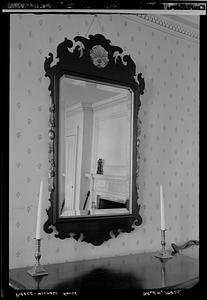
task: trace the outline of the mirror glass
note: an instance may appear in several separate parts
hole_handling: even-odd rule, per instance
[[[59,101],[58,124],[59,131],[58,142],[58,205],[59,217],[63,218],[68,217],[86,216],[91,217],[99,215],[115,215],[130,214],[132,210],[132,165],[133,95],[132,91],[128,88],[71,76],[64,74],[59,80]]]

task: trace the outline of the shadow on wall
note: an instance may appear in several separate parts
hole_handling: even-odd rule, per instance
[[[132,274],[128,272],[124,273],[119,273],[112,271],[108,270],[105,268],[97,268],[93,270],[85,274],[86,275],[79,276],[69,281],[66,281],[56,285],[54,288],[56,290],[67,290],[71,289],[75,290],[80,289],[106,289],[104,290],[111,289],[141,289],[142,287],[140,280]]]

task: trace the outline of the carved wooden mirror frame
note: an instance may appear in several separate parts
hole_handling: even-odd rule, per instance
[[[134,225],[140,225],[142,221],[139,211],[140,207],[138,203],[138,194],[139,146],[140,124],[138,115],[140,104],[140,97],[143,93],[145,85],[144,80],[141,73],[136,74],[136,67],[134,62],[129,55],[124,54],[123,50],[119,47],[111,45],[111,41],[100,34],[91,35],[87,38],[80,36],[76,36],[73,41],[66,38],[64,41],[57,46],[57,56],[58,62],[54,65],[53,56],[51,52],[45,59],[44,67],[45,71],[45,76],[50,78],[50,82],[49,89],[51,97],[51,101],[49,123],[49,140],[49,188],[50,196],[49,200],[51,204],[47,211],[48,219],[43,226],[46,233],[52,233],[55,227],[57,231],[56,237],[62,239],[70,237],[97,245],[99,245],[122,232],[130,232],[134,229]],[[59,93],[59,78],[65,74],[77,77],[122,86],[129,89],[133,92],[134,110],[133,120],[132,179],[132,213],[125,215],[101,216],[66,218],[60,218],[58,214],[58,176],[57,172],[58,168],[58,121],[59,101],[58,97]]]

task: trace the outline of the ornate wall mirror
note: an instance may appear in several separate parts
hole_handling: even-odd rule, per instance
[[[50,81],[49,89],[51,93],[51,101],[49,123],[49,162],[50,166],[49,175],[49,188],[51,205],[47,211],[48,219],[44,225],[44,231],[51,234],[54,225],[58,233],[54,236],[62,239],[72,236],[77,240],[82,240],[97,245],[102,243],[122,231],[129,232],[133,230],[133,224],[140,225],[142,220],[139,214],[138,193],[138,177],[139,157],[138,153],[139,139],[139,122],[138,115],[140,104],[140,96],[143,92],[145,84],[140,72],[137,76],[135,72],[136,67],[130,56],[125,54],[120,47],[110,45],[111,42],[102,35],[97,34],[88,38],[77,36],[73,41],[66,39],[57,46],[57,62],[54,61],[52,52],[45,60],[45,76],[49,77]]]

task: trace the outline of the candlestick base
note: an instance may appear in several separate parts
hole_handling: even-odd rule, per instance
[[[169,253],[166,251],[162,252],[158,252],[154,255],[157,259],[158,258],[162,260],[169,259],[173,258],[173,256]]]
[[[40,249],[41,242],[41,238],[35,238],[35,249],[36,247],[35,255],[36,263],[32,268],[32,269],[27,271],[28,274],[35,277],[37,276],[41,276],[48,275],[48,274],[45,269],[44,269],[40,263],[41,254]]]
[[[48,274],[44,268],[39,264],[39,265],[32,267],[32,269],[27,271],[28,274],[34,277],[35,275],[35,277],[37,276],[41,276],[48,275]]]
[[[165,233],[166,229],[162,229],[161,227],[161,244],[162,248],[160,252],[159,252],[155,255],[154,255],[155,257],[160,259],[161,260],[165,260],[173,258],[173,257],[168,251],[167,252],[165,247],[166,243],[165,238]]]

